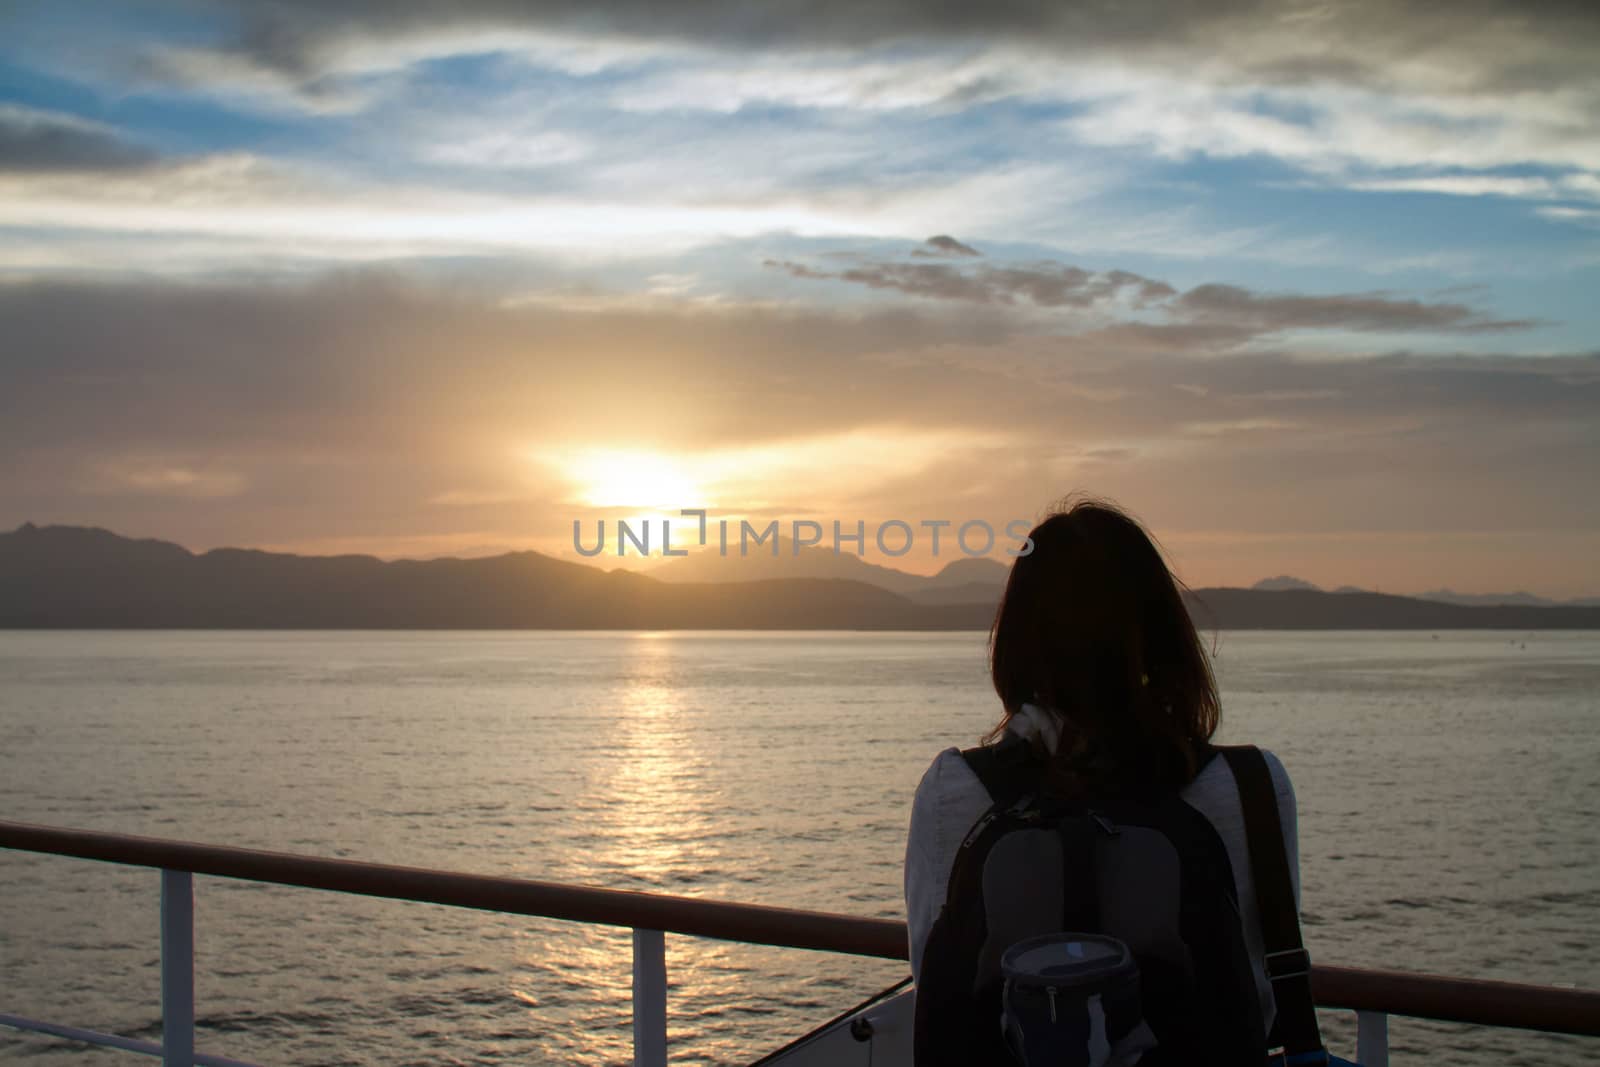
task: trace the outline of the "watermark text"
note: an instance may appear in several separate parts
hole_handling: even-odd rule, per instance
[[[795,557],[805,548],[830,548],[836,555],[849,551],[864,557],[870,542],[883,556],[898,558],[924,546],[934,558],[955,549],[967,557],[990,556],[1000,539],[995,526],[983,518],[973,518],[958,523],[948,519],[886,520],[870,528],[865,520],[824,522],[810,519],[770,520],[760,525],[748,519],[710,518],[706,509],[681,509],[680,516],[693,521],[683,524],[675,546],[672,519],[614,520],[608,535],[607,519],[597,519],[591,536],[585,532],[583,520],[573,519],[573,549],[583,557],[597,557],[612,549],[617,557],[626,557],[630,550],[641,556],[649,556],[657,547],[664,558],[688,556],[690,544],[713,549],[720,555],[750,556],[764,551],[777,558],[786,539]],[[1030,537],[1031,523],[1013,518],[1000,527],[1009,542],[1002,550],[1010,558],[1030,555],[1034,546]]]

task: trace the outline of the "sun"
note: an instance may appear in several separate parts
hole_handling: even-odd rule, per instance
[[[598,508],[635,508],[649,510],[673,510],[704,506],[701,488],[682,461],[657,452],[637,450],[601,450],[582,453],[564,463],[566,477],[578,488],[578,501],[586,506]]]

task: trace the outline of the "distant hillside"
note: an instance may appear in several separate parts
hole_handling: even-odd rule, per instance
[[[1258,591],[1286,591],[1293,590],[1316,591],[1321,592],[1320,588],[1314,584],[1298,578],[1286,575],[1282,575],[1257,581],[1251,588]]]
[[[0,628],[292,628],[829,629],[946,629],[987,627],[988,612],[917,605],[870,584],[826,579],[785,579],[732,585],[667,583],[621,570],[609,572],[527,551],[476,560],[384,561],[365,556],[311,557],[224,548],[198,555],[164,542],[130,540],[100,529],[26,526],[0,537]]]
[[[998,606],[1005,587],[981,582],[947,586],[931,586],[908,593],[908,599],[924,604],[955,604],[986,605],[992,613]]]
[[[1195,589],[1189,609],[1201,628],[1338,630],[1405,629],[1443,630],[1456,629],[1600,629],[1600,607],[1570,606],[1535,607],[1523,606],[1464,606],[1370,592],[1326,592],[1290,589],[1267,591],[1221,588]]]
[[[1565,601],[1558,601],[1521,591],[1508,593],[1468,594],[1457,593],[1447,588],[1418,594],[1419,599],[1474,606],[1491,605],[1552,606],[1600,606],[1600,598],[1589,597]]]
[[[777,553],[772,552],[771,542],[758,548],[751,546],[746,554],[740,555],[736,539],[725,555],[714,548],[693,550],[688,556],[658,562],[644,572],[653,578],[672,583],[730,583],[799,578],[817,578],[866,582],[895,593],[908,593],[923,586],[928,578],[896,569],[869,563],[852,551],[835,552],[830,548],[808,546],[795,550],[793,542],[779,538]]]
[[[1600,598],[1589,597],[1563,601],[1549,599],[1525,592],[1474,594],[1461,594],[1446,588],[1412,595],[1409,599],[1467,606],[1582,607],[1600,606]],[[1289,576],[1281,576],[1256,582],[1252,589],[1274,591],[1301,590],[1320,591],[1319,587],[1309,582]],[[1332,591],[1337,594],[1366,593],[1371,591],[1349,585],[1342,585]]]
[[[654,578],[673,583],[699,582],[728,583],[800,578],[820,578],[865,582],[924,603],[996,603],[1009,571],[1009,565],[989,558],[963,557],[953,560],[934,576],[924,576],[868,562],[852,551],[835,552],[831,547],[806,546],[796,552],[792,541],[779,539],[776,555],[769,545],[751,549],[742,556],[734,542],[726,555],[716,550],[697,550],[685,557],[662,561],[643,572]]]
[[[1003,562],[985,557],[962,557],[951,562],[930,578],[925,579],[923,586],[906,594],[914,601],[925,604],[963,604],[982,605],[992,613],[998,606],[1010,573],[1010,561]]]
[[[960,561],[924,583],[910,598],[861,581],[832,578],[786,578],[739,582],[674,582],[521,552],[483,559],[386,562],[367,556],[311,557],[230,548],[195,554],[167,542],[128,539],[99,528],[25,526],[0,536],[0,628],[470,629],[986,629],[991,623],[1004,566],[993,561]],[[1331,594],[1304,590],[1201,589],[1189,603],[1201,627],[1269,629],[1600,629],[1600,607],[1464,606],[1370,593]]]

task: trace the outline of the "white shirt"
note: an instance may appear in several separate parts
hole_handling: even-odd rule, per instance
[[[956,747],[940,752],[922,778],[913,801],[905,864],[905,892],[912,977],[918,978],[928,934],[946,900],[948,883],[957,851],[969,830],[992,804],[992,799]],[[1223,758],[1213,758],[1179,796],[1203,814],[1217,830],[1227,850],[1236,882],[1246,945],[1254,967],[1259,1000],[1269,1032],[1276,1011],[1263,960],[1264,950],[1240,798],[1230,769]],[[1300,896],[1295,798],[1291,782],[1277,757],[1263,750],[1274,784],[1297,908]],[[1053,750],[1060,720],[1032,705],[1025,705],[1008,725],[1008,731],[1027,738],[1040,737]]]

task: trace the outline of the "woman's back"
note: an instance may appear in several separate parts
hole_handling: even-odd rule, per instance
[[[1084,500],[1047,517],[1030,532],[1026,552],[1014,561],[990,636],[990,674],[1004,714],[988,740],[1019,734],[1028,745],[1001,746],[1021,763],[985,756],[983,780],[956,748],[939,755],[918,787],[907,845],[905,883],[911,955],[921,1007],[936,1005],[944,1035],[987,1033],[1000,979],[992,966],[997,941],[1012,934],[1014,907],[989,908],[991,885],[1003,896],[1032,893],[1031,915],[1058,924],[1038,933],[1058,932],[1065,918],[1118,918],[1129,937],[1145,938],[1143,983],[1178,1014],[1169,1015],[1168,1048],[1186,1049],[1201,1032],[1226,1041],[1233,1053],[1264,1043],[1275,1014],[1243,808],[1232,769],[1212,745],[1221,709],[1210,662],[1179,585],[1147,531],[1115,506]],[[1269,809],[1266,779],[1275,795],[1291,882],[1298,897],[1294,791],[1280,763],[1269,755],[1259,780],[1260,760],[1240,764],[1255,792],[1252,816]],[[1050,837],[1020,832],[1038,828],[1039,812],[1011,814],[972,829],[996,801],[984,783],[1007,795],[1008,775],[1028,778],[1031,794],[1048,799]],[[1130,878],[1129,847],[1147,829],[1169,843],[1169,859],[1144,865]],[[999,870],[987,859],[997,832],[1013,857],[1017,840],[1042,850],[1034,858]],[[1114,797],[1122,815],[1098,820],[1112,840],[1096,839],[1083,812],[1089,806],[1108,812]],[[934,930],[940,982],[929,983],[922,972],[930,934]],[[948,919],[936,927],[960,855],[957,892]],[[1175,939],[1154,936],[1173,929],[1181,913],[1183,934]],[[952,928],[965,949],[947,953]],[[1212,993],[1230,990],[1225,1012]],[[1082,927],[1084,933],[1113,933],[1106,927]],[[1142,803],[1151,820],[1133,818]],[[1201,1017],[1228,1021],[1199,1027]],[[972,972],[968,960],[986,961]]]
[[[905,891],[910,955],[914,977],[920,978],[922,958],[929,931],[945,903],[952,866],[963,840],[992,803],[990,795],[958,749],[950,748],[939,754],[924,776],[914,799],[905,863]],[[1270,1030],[1274,1012],[1270,985],[1266,976],[1260,921],[1238,790],[1225,759],[1212,758],[1178,795],[1210,821],[1227,850],[1234,876],[1246,946],[1251,959],[1265,1026]],[[1299,892],[1296,807],[1292,784],[1280,761],[1269,752],[1264,754],[1271,772],[1297,904]],[[1027,739],[1043,736],[1049,745],[1052,725],[1044,714],[1030,706],[1012,720],[1010,730]]]

